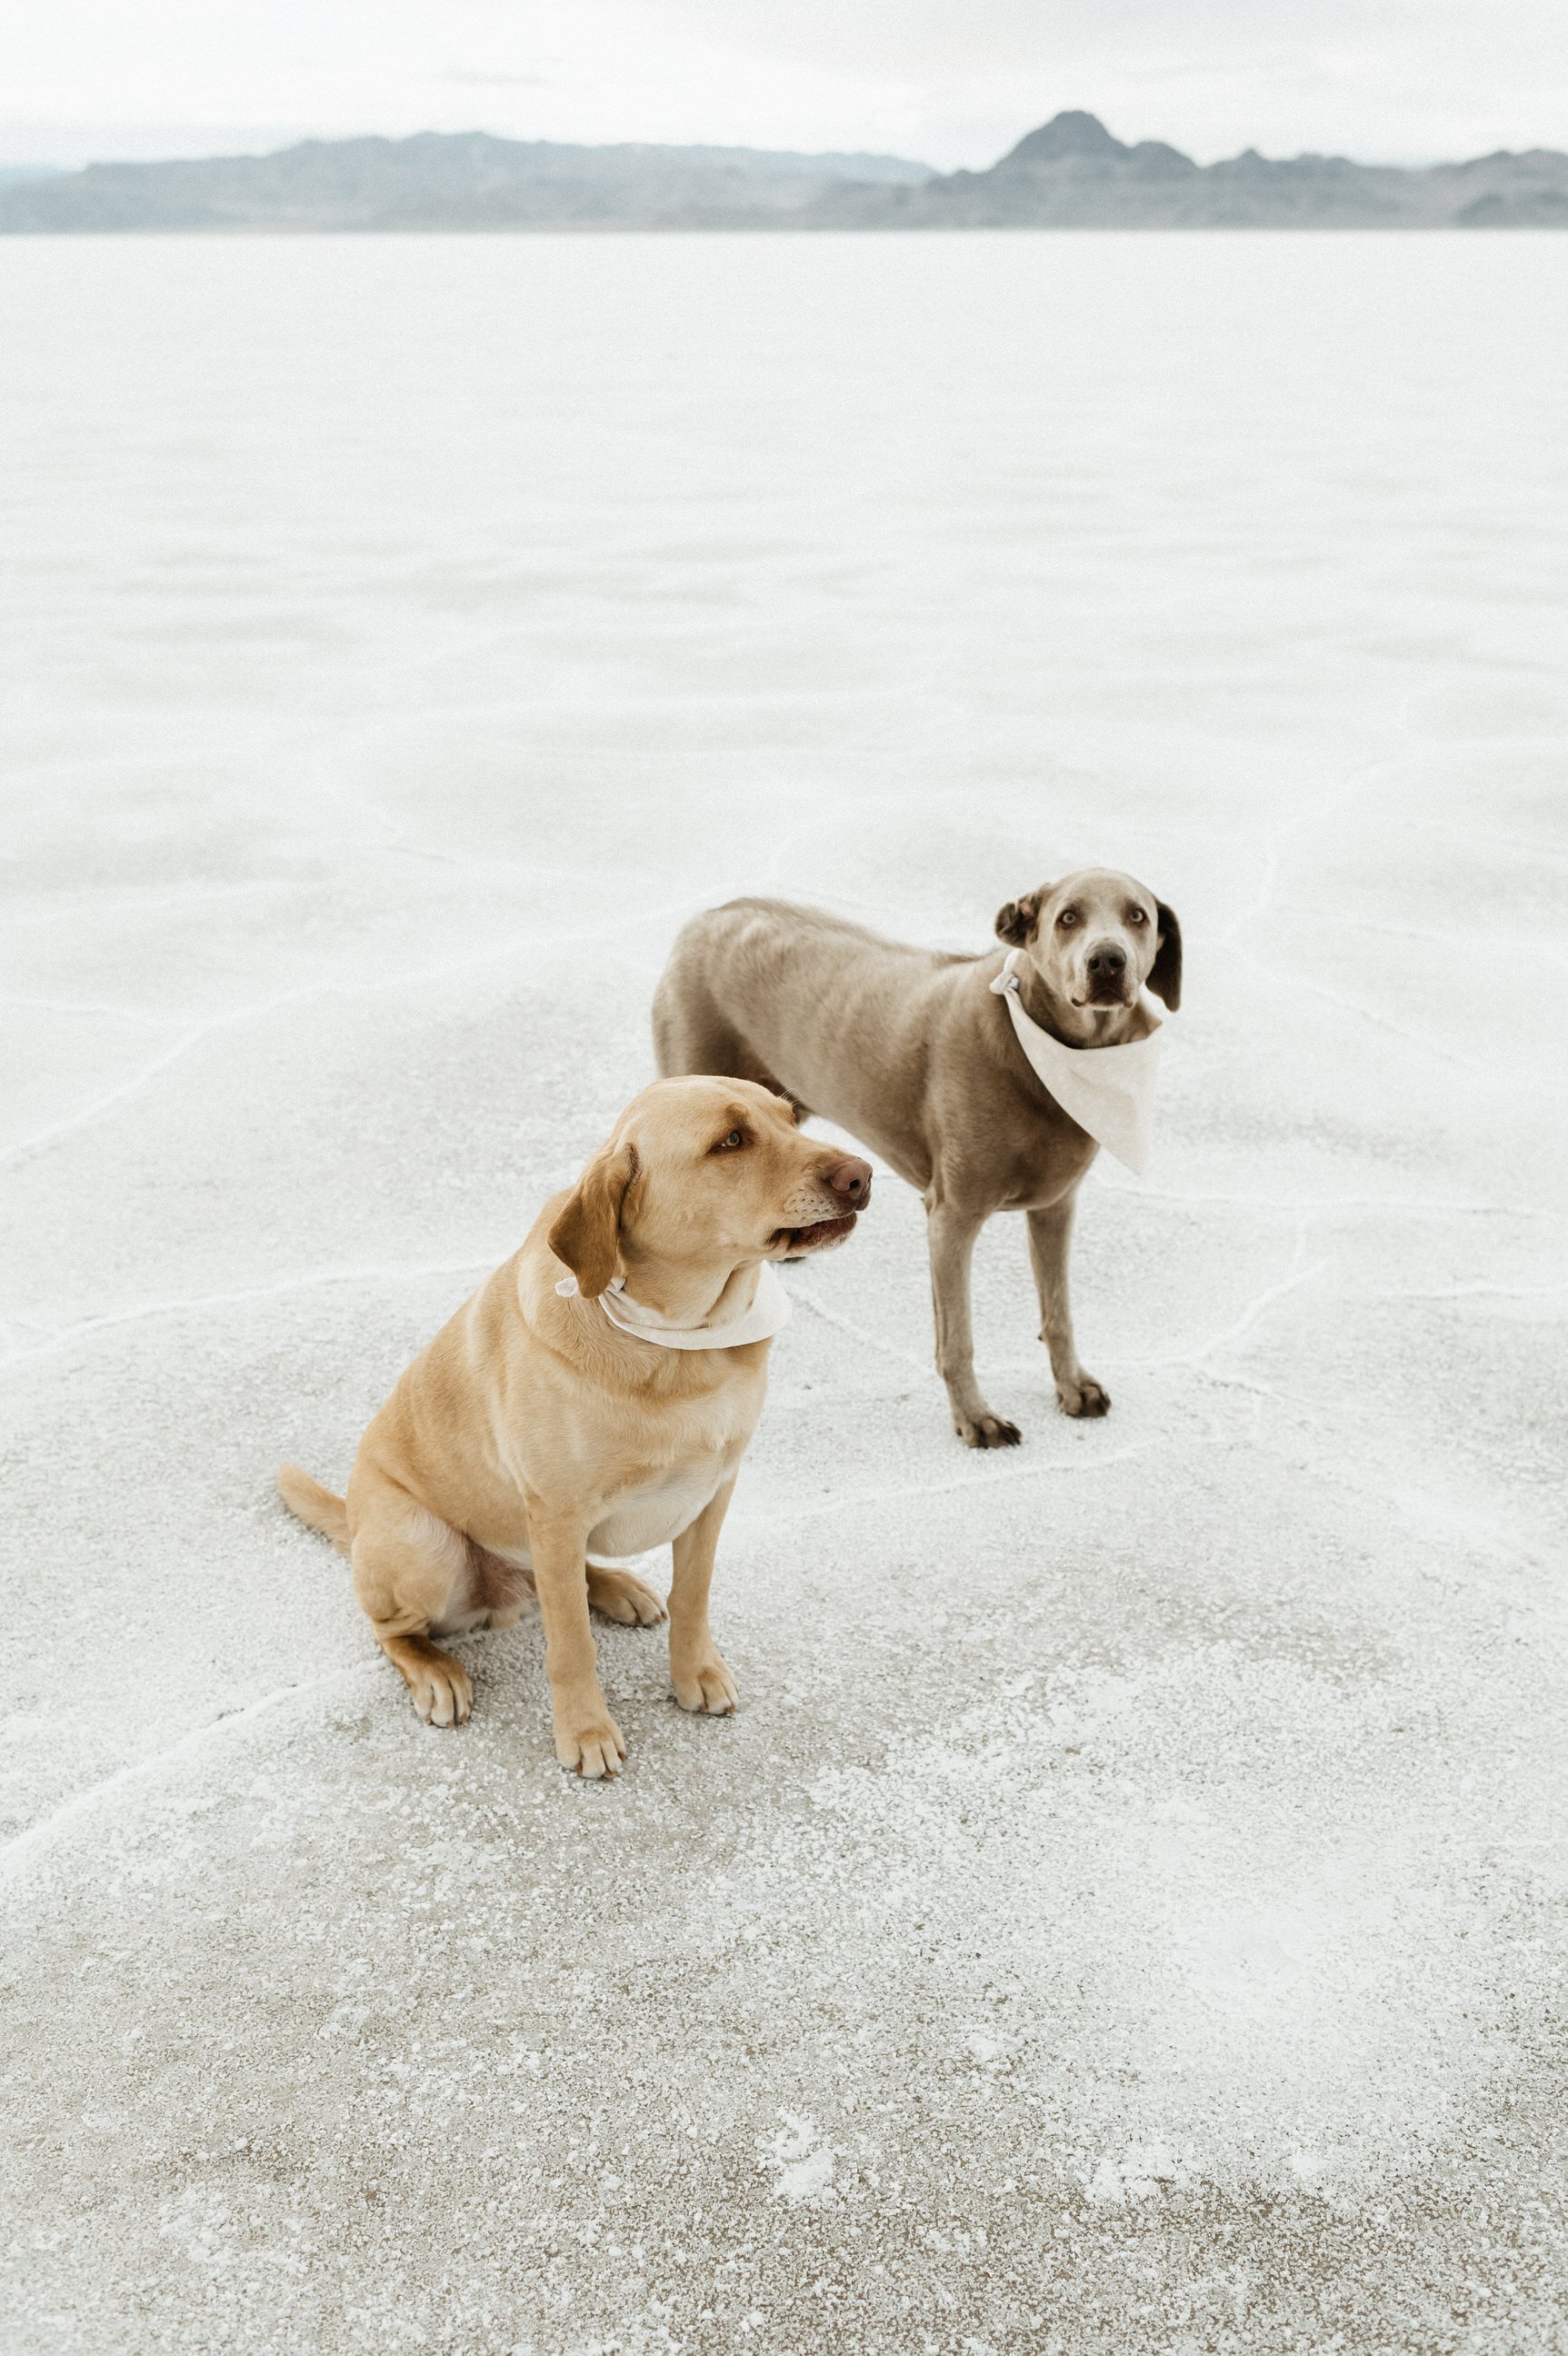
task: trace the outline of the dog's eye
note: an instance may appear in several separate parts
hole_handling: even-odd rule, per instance
[[[1078,911],[1069,907],[1060,913],[1057,920],[1058,927],[1065,929],[1070,928],[1079,922]]]
[[[745,1134],[740,1129],[731,1130],[725,1137],[719,1141],[712,1150],[715,1152],[723,1152],[733,1151],[743,1147],[746,1141]]]
[[[1133,908],[1129,912],[1128,922],[1133,926],[1137,926],[1145,925],[1147,921],[1146,912],[1139,908]]]

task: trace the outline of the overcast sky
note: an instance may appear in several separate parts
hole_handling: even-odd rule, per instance
[[[1026,130],[1064,106],[1088,107],[1122,137],[1164,136],[1207,161],[1251,144],[1275,155],[1321,148],[1372,160],[1422,160],[1541,144],[1568,148],[1568,36],[1562,0],[23,0],[0,13],[0,163],[262,148],[298,135],[481,127],[512,136],[591,141],[631,139],[890,150],[950,166],[986,164]]]

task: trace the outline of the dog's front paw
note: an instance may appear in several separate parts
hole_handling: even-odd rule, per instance
[[[1017,1425],[983,1409],[974,1416],[955,1414],[954,1429],[966,1446],[982,1450],[1011,1447],[1019,1444],[1022,1435]]]
[[[1100,1419],[1109,1412],[1112,1403],[1110,1394],[1097,1380],[1080,1371],[1071,1382],[1058,1382],[1058,1396],[1063,1412],[1071,1418]]]
[[[557,1713],[554,1724],[555,1754],[563,1766],[586,1779],[612,1778],[618,1774],[627,1751],[626,1743],[613,1719],[601,1708],[592,1714]]]
[[[706,1653],[679,1663],[671,1660],[671,1682],[675,1697],[682,1707],[690,1711],[719,1715],[730,1714],[736,1708],[738,1695],[733,1676],[720,1654],[710,1648]]]
[[[653,1625],[667,1619],[666,1604],[650,1587],[630,1573],[591,1564],[587,1568],[587,1592],[591,1608],[623,1624]]]

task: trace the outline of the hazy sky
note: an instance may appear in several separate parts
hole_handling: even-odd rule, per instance
[[[514,136],[584,140],[641,139],[897,150],[945,166],[987,163],[1025,131],[1064,106],[1089,107],[1122,137],[1165,136],[1206,160],[1251,143],[1273,154],[1320,147],[1371,159],[1416,160],[1541,144],[1568,147],[1568,37],[1562,0],[1309,0],[1293,7],[1257,0],[24,0],[0,14],[0,163],[256,147],[298,134],[481,127]]]

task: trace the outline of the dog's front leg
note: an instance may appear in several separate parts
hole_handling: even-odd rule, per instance
[[[985,1448],[1016,1445],[1021,1436],[1017,1426],[992,1413],[980,1392],[974,1377],[970,1290],[972,1252],[983,1219],[928,1197],[929,1233],[936,1333],[936,1362],[948,1389],[955,1429],[967,1446]]]
[[[669,1601],[671,1684],[677,1699],[685,1709],[725,1715],[734,1710],[738,1697],[731,1672],[714,1645],[709,1625],[708,1601],[718,1537],[735,1484],[733,1474],[690,1526],[672,1541],[673,1574]]]
[[[556,1753],[562,1764],[587,1778],[616,1775],[627,1747],[607,1708],[596,1675],[596,1651],[590,1627],[585,1554],[586,1530],[578,1514],[551,1511],[541,1500],[528,1497],[529,1546],[544,1631]]]
[[[1077,1193],[1076,1187],[1049,1208],[1030,1210],[1027,1215],[1029,1247],[1041,1312],[1040,1338],[1047,1346],[1060,1407],[1069,1417],[1102,1418],[1111,1408],[1110,1395],[1097,1380],[1086,1373],[1078,1358],[1072,1322],[1069,1283],[1069,1260]]]

